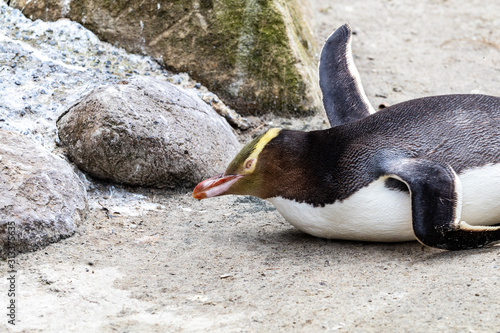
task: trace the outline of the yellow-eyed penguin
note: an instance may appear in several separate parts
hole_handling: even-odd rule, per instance
[[[428,246],[450,250],[471,249],[500,240],[500,220],[500,97],[480,95],[444,95],[415,99],[388,107],[375,113],[367,99],[351,54],[351,28],[344,24],[328,38],[322,52],[320,62],[320,81],[325,109],[332,128],[324,130],[306,132],[272,128],[246,145],[229,165],[224,173],[201,182],[194,190],[193,197],[199,199],[228,194],[251,195],[270,201],[290,224],[309,234],[326,238],[384,242],[416,240]]]

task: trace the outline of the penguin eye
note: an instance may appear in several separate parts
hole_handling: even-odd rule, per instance
[[[254,160],[255,159],[250,159],[246,161],[244,167],[244,168],[248,170],[249,169],[252,167]]]

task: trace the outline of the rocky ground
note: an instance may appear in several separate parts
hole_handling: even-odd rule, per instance
[[[447,252],[427,248],[417,243],[379,244],[318,239],[294,230],[268,203],[248,197],[224,197],[198,202],[191,198],[189,189],[166,191],[124,187],[87,180],[90,212],[74,236],[37,252],[18,255],[18,308],[16,326],[8,325],[6,315],[0,322],[1,330],[24,332],[68,332],[275,331],[331,331],[350,332],[451,331],[494,332],[499,330],[500,314],[500,250],[499,246],[473,251]],[[310,0],[319,43],[340,25],[349,21],[355,32],[353,51],[368,96],[374,105],[390,104],[420,96],[448,93],[481,93],[497,95],[500,84],[500,3],[493,1],[428,0],[424,1],[330,1]],[[25,62],[42,61],[38,66],[42,80],[37,96],[24,93],[13,95],[13,88],[31,84],[33,80],[0,73],[3,127],[25,133],[52,150],[55,131],[51,122],[64,107],[61,84],[83,90],[107,80],[107,76],[133,74],[166,75],[152,63],[151,67],[141,67],[148,62],[109,48],[106,55],[133,59],[133,63],[116,67],[116,73],[106,68],[106,58],[99,59],[102,75],[81,69],[79,54],[69,63],[57,53],[27,54]],[[307,129],[326,127],[324,115],[305,119],[285,119],[265,117],[261,130],[271,125]],[[2,273],[0,290],[2,309],[7,306],[7,279]],[[5,27],[0,36],[0,49],[16,36],[16,29],[6,32]],[[56,57],[62,70],[52,71],[44,57]],[[50,49],[51,35],[32,47]],[[52,119],[41,120],[35,116],[42,111]],[[73,26],[65,36],[70,39],[75,34]],[[22,65],[20,60],[11,63],[11,69]],[[0,22],[11,12],[4,9]],[[73,71],[90,75],[79,78]],[[105,47],[96,41],[96,47]]]

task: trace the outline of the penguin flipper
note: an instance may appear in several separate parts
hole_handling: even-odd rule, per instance
[[[323,95],[323,102],[330,124],[332,127],[358,120],[363,118],[375,112],[375,111],[368,100],[363,88],[358,71],[353,60],[351,48],[351,29],[349,25],[345,24],[336,30],[326,41],[321,54],[319,68],[320,87]]]
[[[381,174],[398,180],[406,184],[410,192],[411,198],[413,231],[416,237],[422,244],[432,247],[448,250],[462,250],[482,247],[491,242],[500,241],[500,226],[472,226],[460,220],[462,200],[462,192],[460,179],[451,167],[437,162],[422,159],[398,158],[382,160],[379,165]]]

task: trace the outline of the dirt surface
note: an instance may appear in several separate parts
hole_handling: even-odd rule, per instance
[[[389,244],[338,241],[315,238],[295,230],[266,202],[249,197],[224,197],[201,201],[192,200],[190,190],[166,191],[125,188],[94,182],[89,184],[90,212],[75,236],[36,252],[18,256],[18,270],[16,327],[8,325],[5,313],[0,324],[0,330],[27,332],[244,332],[263,331],[416,332],[429,331],[496,332],[500,330],[500,247],[458,252],[446,252],[425,247],[416,242]],[[499,95],[500,82],[500,2],[494,1],[427,0],[423,1],[335,1],[311,0],[318,40],[320,44],[339,25],[349,21],[355,32],[353,51],[368,97],[375,106],[384,103],[390,104],[425,95],[474,92]],[[267,118],[267,125],[304,129],[326,127],[324,115],[313,118],[294,120]],[[2,276],[1,289],[3,314],[6,308],[7,280]]]

